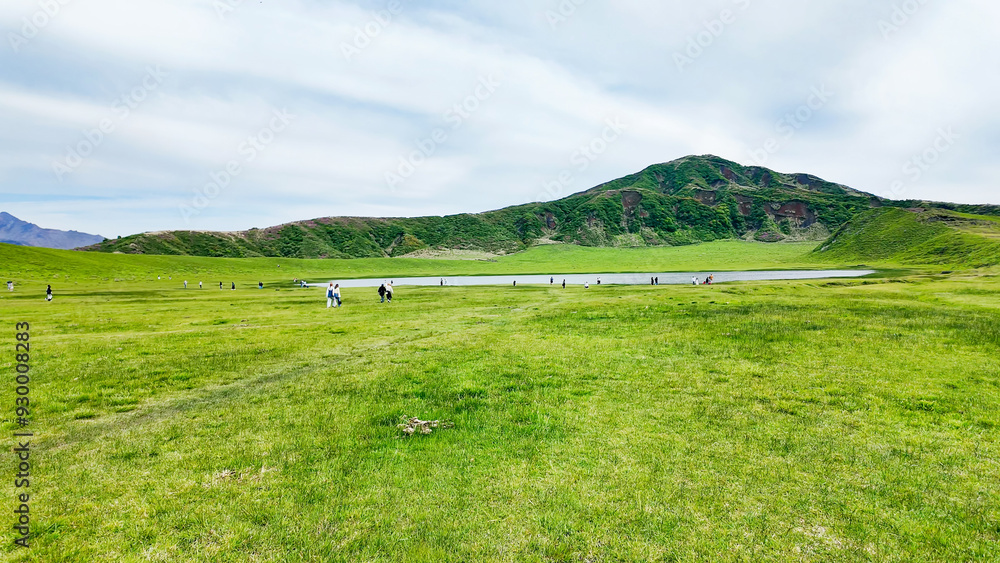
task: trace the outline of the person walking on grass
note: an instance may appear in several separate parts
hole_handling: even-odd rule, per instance
[[[47,285],[46,296],[46,301],[47,301],[51,302],[53,298],[52,292],[51,285]]]
[[[183,283],[184,285],[184,289],[187,289],[188,287],[188,283],[186,279]]]
[[[391,281],[390,283],[386,285],[386,298],[388,303],[392,303],[393,293],[393,289]]]
[[[380,297],[380,303],[384,303],[385,302],[386,292],[386,285],[384,282],[378,289],[378,293]]]
[[[327,302],[327,307],[328,309],[332,307],[334,299],[334,286],[333,282],[330,282],[326,292]]]
[[[7,284],[8,291],[13,292],[13,281],[8,281]]]
[[[341,289],[339,284],[335,284],[333,292],[333,297],[336,303],[337,308],[341,307],[342,303],[341,298]]]
[[[203,289],[203,282],[201,281],[199,281],[199,289]]]
[[[565,278],[562,282],[562,287],[564,290],[566,286],[566,282]]]
[[[236,282],[232,282],[231,289],[232,290],[236,290],[235,283]]]

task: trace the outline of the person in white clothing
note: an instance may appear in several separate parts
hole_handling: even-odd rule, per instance
[[[331,308],[334,300],[334,285],[331,281],[328,287],[326,292],[327,302],[327,308]]]
[[[391,282],[386,284],[386,298],[389,303],[393,302],[392,301],[393,293],[393,289],[392,284]]]
[[[342,303],[341,298],[341,290],[339,284],[335,284],[333,291],[333,298],[336,303],[334,307],[340,307]]]

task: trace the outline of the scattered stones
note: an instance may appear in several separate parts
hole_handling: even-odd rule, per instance
[[[401,424],[397,425],[406,436],[411,436],[418,432],[425,435],[432,433],[433,429],[439,428],[441,429],[454,427],[454,423],[450,422],[442,422],[437,420],[431,421],[424,421],[414,417],[409,417],[403,416]]]

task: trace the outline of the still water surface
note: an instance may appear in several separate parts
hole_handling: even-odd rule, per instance
[[[602,285],[650,285],[650,278],[659,278],[659,285],[671,285],[692,284],[692,278],[697,278],[700,284],[710,274],[714,274],[714,283],[747,281],[795,280],[862,277],[876,272],[872,270],[798,270],[794,271],[758,271],[722,272],[600,274],[509,275],[489,276],[420,277],[406,278],[384,278],[341,280],[331,280],[345,288],[360,287],[377,287],[387,281],[391,281],[395,287],[404,286],[493,286],[512,285],[516,281],[518,285],[549,285],[551,278],[554,285],[561,285],[564,279],[567,285],[581,285],[588,283],[593,286],[600,279]],[[312,283],[308,285],[316,287],[327,286],[326,282],[321,284]]]

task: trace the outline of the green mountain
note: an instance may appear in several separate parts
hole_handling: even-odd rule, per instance
[[[743,238],[771,242],[786,240],[823,240],[862,211],[884,206],[914,206],[916,202],[893,202],[806,174],[784,174],[760,167],[746,167],[715,156],[691,156],[667,163],[655,165],[640,172],[552,202],[527,204],[479,214],[408,218],[357,218],[327,217],[261,229],[229,233],[182,231],[147,233],[107,241],[83,249],[89,251],[229,257],[345,258],[399,256],[425,249],[460,249],[502,253],[515,252],[540,242],[572,243],[589,246],[632,246],[679,245],[723,239]],[[970,206],[962,210],[1000,213],[999,209],[985,210]]]
[[[848,222],[816,250],[816,255],[838,261],[852,260],[896,264],[931,264],[962,268],[980,268],[1000,264],[1000,217],[968,214],[940,208],[884,208],[865,212]]]

